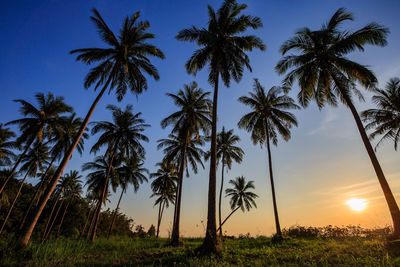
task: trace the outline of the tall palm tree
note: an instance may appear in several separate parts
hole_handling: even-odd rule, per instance
[[[222,214],[221,210],[222,202],[222,196],[224,181],[224,170],[225,166],[230,170],[232,166],[232,162],[234,161],[238,163],[241,163],[244,155],[244,151],[239,147],[235,145],[240,141],[239,136],[233,134],[233,129],[226,131],[224,126],[220,132],[217,137],[217,158],[218,162],[221,161],[222,169],[221,180],[221,184],[219,198],[219,228],[221,238],[222,236],[222,226],[221,228],[222,218],[221,220]],[[209,152],[206,156],[207,160],[209,157]]]
[[[146,42],[150,39],[154,39],[155,35],[148,32],[150,25],[149,21],[138,21],[139,16],[139,12],[134,13],[131,17],[127,16],[117,38],[107,25],[97,10],[93,9],[94,16],[90,18],[95,24],[101,39],[109,46],[106,48],[90,48],[78,49],[71,51],[71,54],[79,53],[77,60],[81,61],[89,65],[95,62],[100,62],[97,66],[91,69],[85,79],[84,85],[86,89],[93,85],[95,90],[102,85],[102,89],[92,104],[83,122],[79,131],[60,164],[48,187],[40,204],[35,210],[34,214],[27,224],[19,241],[22,247],[28,244],[30,237],[40,215],[43,210],[59,179],[83,133],[97,104],[107,89],[111,90],[116,88],[117,99],[122,100],[125,94],[128,89],[135,94],[139,94],[147,89],[147,80],[143,72],[157,80],[160,78],[157,70],[151,63],[149,56],[154,56],[163,59],[164,55],[160,49]]]
[[[254,185],[254,181],[247,182],[243,176],[239,176],[234,180],[230,180],[229,183],[234,187],[226,189],[225,194],[226,192],[226,197],[230,197],[231,212],[225,219],[222,223],[220,227],[240,208],[243,212],[248,211],[253,207],[257,208],[255,200],[258,196],[258,195],[250,191],[251,189],[255,189]]]
[[[1,122],[0,125],[0,166],[10,165],[12,161],[12,160],[15,156],[14,152],[11,150],[16,148],[16,144],[15,142],[10,140],[10,139],[16,137],[15,133],[8,128],[4,127],[4,126]]]
[[[374,90],[375,94],[372,98],[372,102],[377,106],[377,109],[369,109],[362,112],[363,121],[368,123],[365,127],[367,130],[372,129],[373,131],[370,135],[370,139],[374,139],[377,135],[382,135],[382,137],[376,145],[375,150],[384,140],[389,139],[393,140],[394,144],[394,148],[396,151],[400,137],[400,78],[392,78],[387,83],[385,89],[378,89]]]
[[[165,207],[168,208],[170,203],[175,204],[176,191],[177,187],[177,182],[178,178],[176,174],[176,166],[173,164],[168,164],[165,162],[155,164],[160,168],[154,173],[150,173],[150,178],[154,178],[151,186],[153,193],[150,197],[157,197],[154,206],[159,205],[157,224],[157,228],[156,237],[159,238],[159,231],[164,210]]]
[[[162,128],[166,128],[169,124],[173,126],[172,133],[178,134],[183,141],[181,155],[179,163],[178,184],[177,188],[179,192],[176,195],[176,215],[174,219],[172,234],[172,244],[177,245],[179,242],[179,231],[180,217],[181,197],[183,178],[185,170],[187,147],[191,145],[190,142],[193,136],[198,139],[201,131],[204,133],[208,132],[211,121],[210,120],[210,110],[211,102],[208,98],[210,92],[205,92],[200,88],[198,88],[196,82],[192,82],[190,85],[184,85],[184,90],[179,90],[177,94],[168,93],[167,95],[173,99],[175,104],[180,109],[162,120],[161,124]]]
[[[144,163],[142,159],[137,155],[133,155],[132,157],[128,158],[124,158],[122,161],[122,166],[116,169],[118,180],[118,184],[121,188],[121,193],[115,210],[113,216],[109,229],[107,236],[107,240],[108,239],[112,231],[113,226],[115,222],[116,216],[118,212],[121,200],[124,193],[126,193],[129,184],[133,184],[134,192],[137,192],[139,188],[139,185],[143,183],[148,181],[145,175],[149,173],[147,169],[143,167]]]
[[[256,49],[265,50],[266,46],[259,38],[253,35],[243,35],[248,28],[257,29],[262,27],[261,18],[241,14],[241,12],[247,8],[247,4],[239,4],[234,0],[225,0],[216,13],[211,6],[208,6],[208,12],[209,20],[206,28],[198,28],[194,26],[179,32],[176,37],[179,41],[185,41],[196,42],[201,49],[196,50],[186,64],[186,69],[191,75],[204,68],[208,62],[210,71],[208,78],[209,82],[214,86],[214,90],[212,114],[211,149],[208,200],[207,230],[202,249],[205,253],[210,252],[215,252],[221,248],[217,238],[216,227],[216,191],[217,137],[217,109],[219,82],[220,75],[225,86],[229,87],[232,78],[237,82],[241,80],[243,73],[245,67],[251,71],[250,61],[246,52]]]
[[[9,180],[16,170],[22,160],[34,141],[42,142],[44,138],[50,138],[55,132],[59,131],[63,121],[61,115],[72,111],[72,108],[64,103],[64,97],[56,97],[50,93],[46,95],[42,93],[39,93],[35,95],[38,106],[36,107],[32,104],[24,100],[19,99],[14,101],[21,104],[20,112],[23,118],[9,122],[5,125],[18,125],[21,135],[17,138],[16,143],[19,145],[26,144],[23,151],[16,161],[8,177],[0,188],[0,194],[1,194]]]
[[[299,109],[299,106],[295,104],[294,100],[286,94],[282,94],[282,87],[273,87],[266,93],[264,88],[256,78],[253,87],[254,92],[249,92],[250,96],[241,96],[238,101],[250,107],[252,111],[241,118],[238,124],[239,128],[243,128],[250,132],[251,132],[251,138],[254,144],[266,145],[268,153],[268,159],[270,179],[273,203],[276,229],[277,236],[282,236],[279,220],[275,191],[272,167],[272,161],[270,145],[271,140],[274,145],[277,145],[278,139],[277,140],[278,134],[286,141],[290,140],[291,134],[290,129],[292,125],[297,126],[297,121],[294,115],[286,110],[295,109]]]
[[[320,109],[326,104],[337,105],[337,98],[350,109],[355,121],[363,142],[371,161],[387,202],[392,217],[394,228],[394,236],[400,237],[400,211],[392,192],[366,133],[359,115],[352,101],[352,95],[361,96],[356,87],[356,82],[367,88],[373,88],[377,81],[373,72],[367,67],[347,58],[346,55],[356,50],[364,51],[366,45],[386,46],[387,42],[388,29],[376,23],[371,23],[356,31],[346,30],[342,32],[339,28],[343,22],[354,19],[352,13],[346,12],[344,8],[339,8],[330,20],[319,29],[315,31],[305,28],[297,32],[295,36],[283,43],[280,50],[284,56],[288,51],[298,51],[298,53],[285,56],[277,63],[276,70],[281,74],[289,71],[284,80],[285,86],[290,87],[294,81],[298,79],[300,90],[298,96],[300,103],[306,107],[311,99],[315,99]]]
[[[41,143],[36,143],[32,149],[26,154],[22,160],[23,164],[20,171],[23,173],[25,172],[25,175],[21,182],[18,190],[9,209],[5,219],[4,220],[0,230],[0,235],[3,230],[13,209],[28,176],[35,177],[39,169],[42,172],[48,162],[48,147]]]
[[[102,121],[100,122],[95,122],[92,131],[92,135],[101,132],[102,133],[97,142],[92,147],[91,152],[97,153],[101,147],[108,146],[104,157],[108,157],[110,161],[109,165],[109,169],[107,173],[103,191],[102,199],[99,203],[99,208],[96,214],[96,218],[91,238],[94,241],[99,217],[103,200],[107,192],[109,176],[114,159],[117,155],[122,158],[125,157],[132,157],[137,154],[143,156],[145,152],[143,147],[140,141],[144,141],[148,142],[148,138],[142,133],[149,125],[144,123],[144,121],[141,117],[141,113],[132,114],[133,105],[127,105],[124,111],[113,105],[108,105],[107,108],[112,111],[113,122]]]

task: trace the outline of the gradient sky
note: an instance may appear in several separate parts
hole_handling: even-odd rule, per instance
[[[178,31],[191,25],[204,26],[207,21],[207,2],[217,9],[222,1],[182,0],[88,1],[28,0],[3,2],[0,20],[0,122],[6,122],[19,118],[18,107],[12,100],[20,98],[34,102],[34,94],[38,92],[50,92],[65,97],[66,102],[74,107],[77,114],[83,117],[97,94],[91,89],[83,89],[83,80],[89,68],[68,54],[71,49],[103,46],[89,17],[93,7],[97,8],[112,30],[118,31],[124,17],[141,9],[141,18],[151,21],[151,31],[157,35],[153,42],[167,55],[165,60],[153,60],[160,73],[160,81],[149,80],[149,90],[138,97],[128,93],[122,102],[118,103],[114,95],[105,95],[96,109],[91,121],[108,120],[112,117],[105,108],[107,104],[116,104],[124,108],[128,104],[133,104],[135,112],[142,112],[145,120],[153,126],[145,132],[151,140],[145,147],[147,152],[145,166],[151,171],[155,171],[154,165],[163,158],[162,152],[156,149],[157,140],[168,136],[170,129],[163,130],[159,125],[162,118],[176,110],[166,92],[176,92],[184,84],[195,80],[202,89],[209,90],[213,89],[207,82],[207,69],[194,77],[187,74],[183,66],[196,47],[192,44],[179,42],[173,38]],[[391,224],[390,216],[375,174],[361,140],[350,112],[344,107],[319,109],[312,103],[308,109],[295,111],[300,127],[293,129],[292,138],[288,143],[281,141],[272,151],[278,205],[282,228],[294,225],[359,225],[369,227],[377,227]],[[224,126],[229,129],[233,128],[242,140],[240,144],[246,153],[242,165],[235,164],[225,177],[229,180],[241,175],[255,182],[258,208],[244,214],[239,212],[228,221],[224,229],[229,234],[269,235],[275,231],[267,165],[266,150],[252,145],[248,133],[237,129],[236,123],[248,109],[236,101],[251,90],[254,78],[258,78],[266,88],[279,84],[282,78],[275,73],[274,66],[281,56],[278,52],[279,46],[299,28],[305,26],[315,29],[325,22],[341,6],[355,13],[355,21],[344,24],[346,28],[356,29],[374,20],[390,28],[389,43],[386,47],[368,47],[364,53],[352,53],[351,59],[370,66],[383,86],[390,77],[400,76],[400,16],[400,1],[373,1],[364,0],[350,1],[329,1],[307,0],[271,1],[249,0],[246,13],[261,17],[264,27],[255,33],[267,44],[267,51],[250,53],[252,73],[247,71],[239,84],[232,83],[230,88],[222,87],[219,96],[219,130]],[[206,222],[208,179],[208,163],[206,168],[184,180],[181,231],[183,236],[203,236]],[[153,207],[154,200],[149,198],[151,191],[150,184],[143,184],[136,195],[131,189],[124,197],[121,206],[122,211],[146,228],[156,223],[157,209]],[[393,191],[400,201],[400,175],[399,152],[395,152],[391,143],[386,143],[379,149],[377,154]],[[84,155],[75,154],[67,166],[67,170],[80,170],[82,164],[95,158],[88,151],[96,138],[92,137],[87,143]],[[351,197],[368,198],[368,208],[361,212],[352,211],[344,202]],[[161,228],[162,235],[166,236],[171,228],[173,208],[169,208],[165,213]],[[357,109],[361,110],[372,107],[369,94],[365,94],[366,103],[356,102]],[[119,191],[111,199],[106,208],[115,208]],[[223,204],[224,217],[230,212],[227,198]],[[294,87],[291,95],[296,96],[298,87]],[[220,170],[218,170],[218,188],[220,180]]]

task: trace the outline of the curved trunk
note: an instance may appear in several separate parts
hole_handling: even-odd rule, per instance
[[[78,238],[79,241],[83,236],[85,232],[87,225],[92,213],[92,208],[90,208],[89,210],[89,214],[88,212],[87,217],[85,221],[84,227],[83,227],[81,232]]]
[[[219,231],[221,239],[221,241],[223,236],[222,229],[221,217],[222,215],[221,209],[222,203],[222,194],[223,190],[224,176],[224,164],[225,166],[224,159],[224,154],[222,157],[222,167],[221,184],[219,198]]]
[[[42,180],[41,180],[39,185],[35,192],[33,197],[32,197],[29,205],[27,210],[26,210],[22,221],[19,228],[19,231],[23,228],[25,221],[29,213],[32,208],[36,198],[41,189],[43,185],[47,175],[56,158],[56,156],[54,156],[52,160],[46,170],[42,177]],[[39,201],[39,198],[38,199]]]
[[[277,235],[280,236],[282,235],[279,220],[278,211],[277,207],[275,191],[273,175],[272,166],[272,161],[270,147],[269,132],[267,129],[267,147],[268,153],[269,169],[270,179],[273,202],[274,214],[275,219],[276,231]]]
[[[111,233],[113,226],[115,222],[116,216],[118,212],[120,203],[123,195],[124,193],[124,189],[122,189],[122,191],[116,208],[114,212],[111,224],[109,228],[108,235],[107,233],[107,238],[108,240]]]
[[[186,154],[187,144],[188,134],[186,134],[186,137],[182,153],[182,157],[180,167],[178,185],[179,190],[178,190],[176,206],[176,218],[174,222],[172,234],[172,238],[171,242],[174,246],[179,244],[180,218],[181,202],[182,196],[182,192],[183,178],[185,169],[186,159]]]
[[[163,212],[165,207],[165,203],[164,201],[161,209],[160,218],[159,225],[160,227],[162,219],[163,215]]]
[[[31,145],[36,138],[36,136],[30,139],[30,140],[27,144],[24,151],[23,152],[19,157],[17,161],[14,165],[13,170],[12,168],[11,172],[4,182],[0,189],[0,194],[2,193],[5,187],[15,172],[20,163],[22,159],[25,155],[29,149]]]
[[[27,246],[33,231],[40,216],[46,204],[54,190],[58,181],[72,154],[83,134],[92,115],[97,104],[101,98],[109,84],[112,78],[110,77],[101,91],[92,104],[82,124],[80,129],[71,146],[64,157],[57,170],[50,182],[43,196],[39,205],[35,208],[34,213],[29,219],[25,227],[23,228],[21,236],[18,242],[21,247]]]
[[[157,226],[156,238],[160,237],[159,236],[160,218],[161,220],[161,208],[162,202],[160,202],[159,207],[158,215]]]
[[[73,198],[71,198],[71,199],[67,204],[63,213],[58,229],[56,236],[57,237],[59,236],[62,225],[66,214],[69,206],[70,204],[73,200]]]
[[[50,213],[49,217],[47,221],[46,226],[43,232],[42,238],[42,242],[44,240],[47,230],[49,226],[49,224],[52,218],[52,216],[54,212],[55,208],[58,203],[60,195],[60,193],[59,193],[56,198],[52,209]]]
[[[220,230],[220,229],[224,224],[233,214],[233,213],[237,211],[240,207],[238,207],[232,211],[225,219],[217,230],[217,231]]]
[[[99,208],[100,203],[100,199],[99,199],[95,208],[94,212],[93,212],[89,228],[87,234],[86,239],[89,240],[91,232],[92,232],[94,224],[97,214],[97,212]]]
[[[216,253],[221,249],[219,240],[217,236],[216,225],[216,163],[217,157],[216,153],[217,149],[217,111],[218,93],[219,73],[218,71],[214,87],[212,118],[211,145],[211,151],[209,179],[208,198],[207,223],[206,231],[206,235],[202,245],[200,249],[203,253]]]
[[[0,234],[2,233],[3,229],[5,226],[8,220],[10,213],[11,215],[11,211],[12,211],[17,199],[18,199],[19,196],[26,179],[28,175],[28,172],[27,172],[23,180],[15,197],[9,209],[6,217],[2,225],[0,230]]]
[[[64,202],[65,198],[63,197],[61,202],[58,208],[50,225],[47,232],[42,240],[42,242],[47,239],[49,238],[47,237],[49,237],[54,225],[60,211]]]

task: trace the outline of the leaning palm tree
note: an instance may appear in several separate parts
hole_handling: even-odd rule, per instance
[[[46,191],[43,199],[24,229],[20,239],[21,246],[25,246],[28,244],[30,237],[40,215],[43,210],[59,179],[82,135],[98,102],[99,102],[107,88],[111,91],[112,89],[116,89],[117,100],[122,100],[128,89],[135,94],[139,94],[147,89],[147,80],[143,72],[157,80],[160,78],[157,69],[151,63],[149,56],[154,56],[160,58],[164,58],[162,51],[147,42],[149,39],[153,39],[155,35],[148,32],[150,25],[148,21],[138,21],[139,16],[139,12],[134,13],[131,17],[127,16],[117,38],[107,25],[97,10],[93,9],[94,16],[90,18],[95,24],[101,39],[109,46],[106,48],[89,48],[79,49],[71,51],[72,54],[79,53],[77,60],[82,61],[87,64],[91,64],[95,62],[100,62],[97,66],[91,69],[85,79],[84,86],[88,88],[93,85],[95,89],[103,87],[91,106],[82,124],[80,129],[68,151],[61,162]]]
[[[377,107],[377,109],[369,109],[362,112],[363,120],[368,123],[365,127],[367,130],[372,129],[373,131],[370,135],[370,139],[374,139],[377,135],[382,135],[382,137],[378,142],[375,148],[376,149],[383,141],[389,139],[394,141],[394,149],[397,150],[398,143],[400,139],[400,78],[392,78],[386,85],[385,89],[378,89],[374,90],[375,95],[372,97],[372,101]]]
[[[266,145],[268,153],[268,159],[270,179],[273,203],[276,229],[277,236],[282,236],[279,220],[275,191],[272,167],[272,159],[271,155],[270,142],[277,146],[278,138],[277,140],[278,134],[286,141],[290,140],[291,134],[290,129],[292,125],[297,126],[297,121],[294,115],[286,110],[295,109],[299,109],[299,106],[295,104],[294,100],[286,94],[282,94],[282,87],[273,87],[266,93],[264,88],[256,78],[253,87],[255,93],[251,92],[249,97],[243,96],[239,98],[240,102],[250,107],[252,111],[241,118],[238,124],[239,128],[243,128],[250,132],[251,132],[251,138],[254,144]]]
[[[222,229],[221,225],[222,221],[221,217],[222,217],[221,209],[222,203],[222,196],[224,181],[224,170],[225,166],[230,170],[232,166],[232,162],[234,161],[241,164],[244,155],[244,151],[239,147],[235,145],[240,141],[239,136],[233,134],[233,129],[226,131],[224,126],[220,132],[217,137],[217,158],[218,162],[221,161],[222,168],[221,183],[219,198],[219,228],[221,238],[222,236]],[[206,156],[207,160],[209,157],[209,152]]]
[[[38,171],[43,171],[45,167],[48,163],[49,156],[48,155],[48,147],[41,143],[36,143],[32,149],[26,154],[22,160],[23,165],[22,166],[20,172],[25,173],[25,175],[21,182],[18,190],[9,209],[5,219],[4,220],[0,230],[0,235],[4,228],[13,209],[28,176],[35,177]]]
[[[226,189],[225,194],[226,192],[226,197],[230,197],[231,212],[225,219],[222,223],[220,227],[240,208],[243,212],[248,211],[253,207],[257,208],[255,200],[258,196],[258,195],[250,191],[251,189],[255,189],[253,181],[246,182],[245,178],[242,175],[234,180],[230,180],[229,183],[234,187]]]
[[[113,105],[108,105],[107,108],[112,111],[113,122],[104,121],[92,123],[94,124],[92,131],[92,135],[102,132],[102,133],[97,142],[92,147],[91,152],[95,153],[106,145],[107,149],[104,156],[109,158],[109,169],[106,175],[102,198],[99,204],[100,206],[96,214],[96,219],[91,237],[91,240],[94,240],[103,200],[107,192],[108,188],[110,173],[113,162],[116,156],[120,157],[121,159],[125,157],[129,158],[138,155],[143,156],[145,152],[141,142],[143,141],[148,142],[148,138],[142,133],[149,125],[144,123],[144,121],[141,117],[141,113],[132,114],[133,105],[128,105],[124,111]]]
[[[121,193],[115,210],[112,219],[110,226],[108,231],[107,238],[108,239],[112,231],[113,226],[115,222],[116,216],[117,216],[120,204],[123,194],[126,193],[129,183],[133,185],[134,192],[137,192],[140,184],[147,181],[145,174],[149,173],[147,169],[143,167],[144,162],[138,155],[134,155],[129,158],[124,158],[122,161],[122,166],[116,169],[117,175],[118,184],[121,188]]]
[[[239,82],[243,76],[243,72],[245,67],[251,71],[250,61],[246,52],[256,49],[265,50],[266,46],[259,38],[253,35],[243,35],[248,28],[256,29],[262,27],[261,18],[247,15],[241,15],[240,13],[247,8],[247,4],[239,4],[234,0],[225,0],[216,13],[211,6],[208,6],[208,12],[209,20],[206,28],[198,28],[194,26],[179,32],[176,37],[179,41],[188,41],[197,43],[200,49],[196,50],[186,64],[186,70],[191,74],[195,74],[209,64],[209,73],[208,80],[214,87],[214,92],[212,114],[211,149],[208,200],[208,209],[206,237],[202,246],[203,252],[215,252],[221,248],[218,241],[216,229],[216,179],[217,149],[217,109],[219,82],[220,75],[225,86],[229,87],[231,79]]]
[[[177,245],[179,242],[179,231],[180,217],[181,197],[183,178],[185,170],[187,147],[191,145],[190,142],[193,135],[197,140],[200,135],[200,131],[207,133],[211,124],[210,117],[210,110],[211,102],[208,98],[210,92],[204,92],[201,88],[197,88],[197,82],[193,82],[188,85],[184,85],[184,89],[175,94],[168,93],[167,95],[173,99],[175,104],[180,109],[162,120],[161,125],[163,129],[170,125],[173,125],[172,133],[178,134],[183,141],[181,155],[179,164],[178,183],[177,187],[178,191],[176,195],[176,208],[177,208],[174,220],[172,234],[172,244]]]
[[[36,107],[32,104],[24,100],[19,99],[14,101],[21,104],[20,112],[23,118],[9,122],[5,125],[18,125],[21,135],[17,138],[16,143],[18,146],[25,144],[23,151],[19,156],[14,165],[8,178],[4,182],[0,189],[0,194],[1,194],[9,180],[16,170],[27,152],[35,140],[40,143],[45,138],[50,138],[55,132],[59,131],[63,121],[61,115],[72,111],[72,108],[64,103],[64,97],[56,97],[50,93],[46,95],[42,93],[37,93],[35,97],[39,107]]]
[[[154,173],[150,173],[150,178],[154,178],[151,186],[153,194],[152,193],[151,197],[157,197],[154,206],[159,205],[157,224],[157,228],[156,237],[159,238],[159,231],[164,210],[165,207],[168,208],[170,203],[174,204],[175,202],[176,193],[177,185],[176,185],[178,178],[176,174],[176,166],[173,164],[169,164],[165,162],[155,164],[160,168]]]
[[[289,71],[284,80],[285,87],[290,88],[294,81],[298,80],[300,90],[298,97],[302,106],[306,107],[311,99],[315,99],[320,109],[326,104],[337,105],[338,99],[349,108],[354,118],[363,142],[371,161],[387,202],[392,217],[394,229],[394,236],[400,237],[400,211],[392,192],[366,133],[359,115],[353,103],[352,95],[362,96],[356,87],[356,82],[367,88],[373,88],[377,81],[373,72],[367,67],[347,58],[346,55],[356,50],[364,51],[366,45],[386,46],[387,42],[388,29],[376,23],[371,23],[356,31],[342,31],[338,28],[347,20],[353,20],[353,14],[346,12],[344,8],[339,8],[331,19],[318,30],[313,31],[308,28],[304,28],[298,31],[294,37],[283,43],[280,50],[283,56],[290,51],[297,51],[298,53],[285,56],[277,63],[276,70],[281,74]]]
[[[0,125],[0,166],[10,165],[12,161],[12,160],[15,156],[14,152],[11,150],[16,148],[16,144],[15,142],[10,140],[10,139],[16,137],[15,133],[8,128],[5,128],[3,124],[1,122]]]

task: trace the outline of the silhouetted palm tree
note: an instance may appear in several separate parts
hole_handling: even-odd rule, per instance
[[[39,107],[36,107],[32,104],[24,100],[19,99],[14,101],[21,104],[20,112],[23,118],[9,122],[5,125],[18,125],[21,133],[15,142],[19,145],[26,144],[23,151],[15,163],[8,178],[4,182],[0,190],[0,194],[1,194],[9,180],[16,170],[22,160],[34,141],[37,140],[38,143],[42,142],[44,138],[51,138],[54,133],[60,130],[63,121],[60,115],[72,111],[72,108],[64,103],[64,97],[56,97],[50,93],[46,95],[42,93],[37,93],[35,97]]]
[[[387,139],[393,140],[394,144],[394,148],[396,151],[400,137],[400,78],[392,78],[386,85],[385,89],[374,89],[375,94],[372,98],[372,102],[377,106],[377,109],[369,109],[362,112],[363,120],[368,123],[365,127],[367,130],[372,129],[373,131],[370,135],[370,139],[374,139],[377,135],[382,135],[382,137],[376,145],[375,150],[381,143],[383,141]]]
[[[8,128],[5,128],[3,124],[1,122],[0,125],[0,166],[10,165],[12,161],[12,160],[15,156],[14,152],[11,150],[17,148],[16,144],[15,142],[10,140],[10,139],[16,137],[15,133]]]
[[[244,4],[239,4],[233,0],[225,0],[216,13],[211,6],[208,6],[208,13],[209,17],[207,28],[198,28],[194,26],[179,32],[176,37],[179,41],[188,41],[197,43],[200,49],[196,50],[186,64],[186,68],[189,73],[195,74],[209,64],[209,73],[208,80],[214,87],[212,118],[210,169],[208,200],[208,211],[206,236],[202,248],[204,252],[215,252],[220,249],[216,231],[216,168],[217,160],[216,156],[217,150],[217,109],[219,82],[219,75],[227,88],[233,78],[237,83],[241,80],[243,73],[245,67],[251,71],[249,56],[245,53],[257,48],[264,51],[266,47],[260,39],[253,35],[242,35],[249,28],[256,29],[262,26],[261,18],[239,14],[248,7]]]
[[[100,62],[97,66],[91,69],[85,79],[84,86],[88,88],[93,85],[95,89],[102,86],[103,87],[91,106],[83,122],[79,131],[63,159],[52,180],[46,191],[43,199],[21,235],[20,244],[25,247],[28,244],[30,237],[40,215],[43,210],[59,179],[83,133],[97,104],[107,89],[111,90],[116,88],[117,99],[121,101],[128,89],[135,94],[139,94],[147,89],[147,80],[143,72],[157,80],[160,78],[157,70],[148,57],[153,56],[160,58],[164,58],[162,51],[147,42],[149,39],[153,39],[155,35],[147,31],[150,26],[149,21],[138,21],[139,15],[138,11],[132,17],[127,16],[117,38],[107,25],[96,9],[93,9],[94,16],[90,18],[95,24],[101,39],[109,46],[106,48],[91,48],[77,49],[70,52],[73,54],[78,53],[77,60],[82,61],[87,64],[91,64],[94,62]]]
[[[164,129],[169,125],[173,125],[172,133],[179,135],[183,142],[180,153],[183,155],[178,163],[179,165],[178,181],[176,197],[176,212],[173,225],[172,236],[172,244],[177,245],[179,241],[180,215],[182,186],[184,173],[185,172],[187,147],[191,145],[190,143],[193,135],[198,140],[201,130],[204,134],[209,130],[210,124],[210,110],[211,102],[208,98],[210,92],[205,92],[200,88],[197,87],[197,83],[193,82],[188,85],[184,85],[184,89],[179,91],[176,95],[170,93],[166,94],[173,99],[176,106],[180,109],[162,120],[161,125]]]
[[[264,88],[256,78],[253,87],[254,93],[250,92],[250,97],[244,96],[239,98],[240,102],[250,107],[252,111],[241,118],[238,124],[239,128],[243,128],[250,132],[251,132],[251,138],[254,144],[266,145],[268,153],[270,179],[273,202],[276,230],[278,236],[282,235],[279,220],[275,191],[272,167],[272,160],[270,146],[271,140],[274,145],[277,145],[278,139],[277,140],[278,134],[287,142],[291,136],[290,129],[292,125],[297,126],[297,121],[294,115],[286,110],[295,109],[299,109],[299,107],[292,98],[285,94],[282,94],[282,88],[278,87],[273,87],[266,93]]]
[[[129,184],[133,184],[134,192],[137,192],[139,188],[139,185],[143,183],[148,181],[145,175],[149,173],[147,169],[143,167],[143,161],[138,155],[134,155],[129,158],[124,158],[122,161],[122,165],[116,169],[118,179],[118,184],[121,188],[121,193],[115,210],[113,216],[109,229],[107,236],[107,240],[108,239],[112,231],[113,226],[115,222],[116,216],[118,212],[121,200],[123,195],[126,191],[129,185]]]
[[[240,140],[239,136],[233,134],[233,129],[226,131],[224,126],[220,132],[217,137],[217,158],[218,162],[221,161],[222,168],[221,183],[219,198],[219,228],[221,238],[222,236],[222,229],[221,225],[222,221],[221,215],[222,216],[221,210],[222,200],[222,196],[224,180],[224,170],[225,166],[231,169],[232,161],[239,163],[241,163],[244,155],[244,151],[239,147],[235,146]],[[211,154],[207,153],[206,158],[207,160]]]
[[[255,201],[258,195],[254,193],[249,191],[251,189],[255,189],[253,181],[246,182],[245,178],[242,175],[234,180],[230,180],[229,183],[234,187],[226,189],[225,194],[226,192],[226,197],[230,197],[231,212],[225,219],[222,223],[220,227],[240,208],[245,213],[245,210],[250,211],[250,209],[254,207],[257,208]]]
[[[353,14],[340,7],[335,13],[330,20],[318,30],[312,31],[308,28],[304,28],[296,33],[294,37],[284,42],[280,49],[283,55],[290,51],[298,51],[298,53],[283,57],[277,64],[276,69],[281,75],[290,70],[284,80],[285,87],[290,87],[294,81],[298,79],[300,90],[298,97],[301,104],[306,107],[311,99],[315,99],[320,109],[326,104],[337,105],[337,98],[350,109],[381,186],[392,217],[394,228],[394,235],[400,238],[400,211],[364,128],[361,120],[352,100],[352,94],[361,96],[356,87],[356,81],[367,89],[375,86],[377,80],[373,72],[367,67],[347,58],[346,55],[356,50],[364,51],[364,46],[368,44],[382,46],[387,44],[388,29],[376,23],[371,23],[356,31],[341,31],[339,28],[344,21],[353,20]]]
[[[154,173],[150,173],[150,178],[154,178],[151,186],[153,193],[150,197],[157,197],[154,206],[159,205],[156,237],[159,238],[159,231],[164,210],[165,207],[168,208],[170,203],[175,204],[175,201],[177,185],[178,176],[176,174],[176,166],[173,164],[169,164],[165,162],[155,164],[160,168]]]

